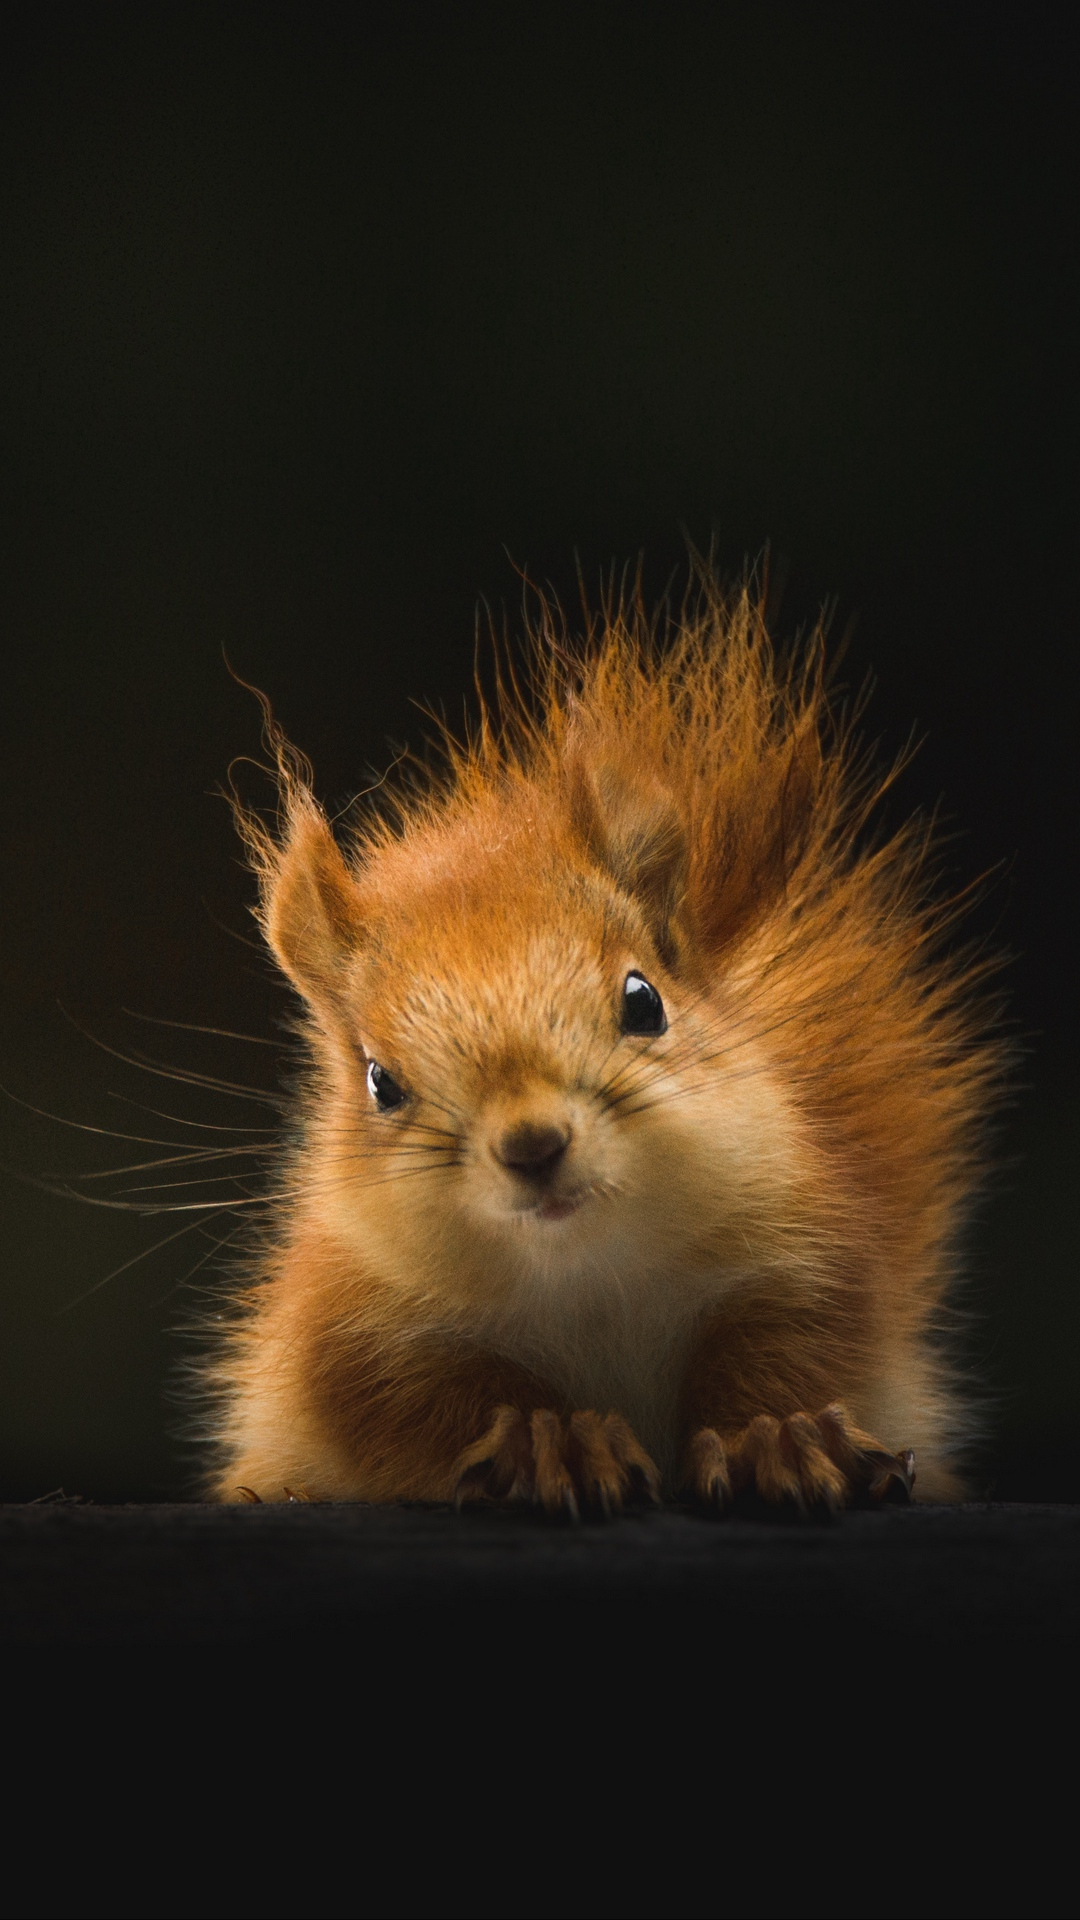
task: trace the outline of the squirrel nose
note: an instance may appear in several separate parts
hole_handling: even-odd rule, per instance
[[[570,1127],[524,1122],[509,1129],[492,1144],[495,1157],[504,1165],[526,1175],[545,1174],[552,1171],[565,1151],[571,1136]]]

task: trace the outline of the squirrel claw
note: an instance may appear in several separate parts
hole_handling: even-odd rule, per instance
[[[691,1439],[686,1458],[685,1475],[689,1491],[703,1506],[722,1513],[743,1502],[796,1512],[831,1511],[854,1504],[907,1503],[914,1480],[914,1453],[910,1448],[893,1455],[855,1427],[844,1407],[833,1404],[813,1416],[799,1411],[782,1420],[762,1414],[734,1434],[703,1426]]]
[[[870,1451],[864,1456],[869,1463],[880,1466],[880,1470],[867,1487],[867,1497],[876,1504],[909,1504],[916,1472],[914,1451],[908,1448],[895,1455],[885,1454]]]
[[[457,1460],[453,1500],[458,1512],[467,1504],[492,1501],[536,1504],[549,1513],[578,1521],[585,1510],[610,1518],[619,1513],[627,1500],[642,1497],[654,1502],[659,1500],[659,1474],[625,1420],[617,1414],[602,1415],[578,1409],[566,1421],[553,1409],[536,1409],[527,1417],[515,1407],[499,1407],[486,1434]]]

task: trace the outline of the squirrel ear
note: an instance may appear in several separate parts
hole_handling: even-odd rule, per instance
[[[356,886],[322,811],[307,793],[290,805],[286,838],[263,870],[263,927],[272,950],[293,984],[310,1000],[333,998],[340,991],[342,964],[359,944],[361,926]]]
[[[589,766],[579,759],[571,768],[571,796],[575,825],[591,851],[623,888],[642,903],[663,945],[684,892],[688,862],[688,839],[674,796],[649,776],[639,777],[611,763]]]

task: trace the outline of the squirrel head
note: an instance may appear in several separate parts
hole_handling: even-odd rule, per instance
[[[305,784],[290,787],[280,839],[264,843],[262,922],[273,953],[306,1004],[321,1076],[307,1115],[311,1213],[322,1227],[402,1275],[402,1282],[476,1296],[672,1265],[691,1286],[696,1261],[744,1260],[750,1242],[774,1231],[776,1210],[758,1205],[763,1165],[790,1183],[789,1118],[736,1013],[727,1022],[695,978],[688,813],[659,772],[634,769],[626,756],[595,754],[571,731],[558,767],[449,797],[407,826],[344,852]]]

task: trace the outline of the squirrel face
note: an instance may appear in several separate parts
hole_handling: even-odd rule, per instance
[[[795,1176],[791,1118],[764,1067],[755,1070],[752,1041],[733,1018],[725,1040],[722,1014],[681,978],[653,895],[633,895],[596,862],[579,836],[534,809],[526,816],[482,814],[384,846],[357,875],[349,871],[320,816],[311,811],[296,827],[271,900],[268,929],[277,953],[310,1002],[327,1085],[310,1133],[320,1161],[311,1204],[358,1253],[366,1249],[411,1285],[432,1283],[475,1301],[540,1281],[548,1288],[675,1269],[692,1291],[695,1272],[764,1258],[778,1218],[772,1188],[789,1189]]]
[[[663,1072],[663,1055],[657,1049],[668,1027],[661,994],[633,962],[632,927],[618,928],[612,903],[600,902],[603,930],[598,940],[583,914],[568,914],[558,886],[539,886],[515,925],[493,925],[482,876],[473,902],[460,902],[448,925],[429,915],[431,950],[390,985],[395,969],[369,964],[357,1001],[369,1096],[365,1130],[375,1146],[393,1155],[395,1137],[419,1155],[425,1129],[433,1159],[454,1160],[459,1201],[490,1229],[533,1235],[537,1251],[576,1216],[579,1231],[625,1187],[627,1154],[619,1139],[620,1125],[631,1127],[631,1079],[643,1099],[646,1081]]]

